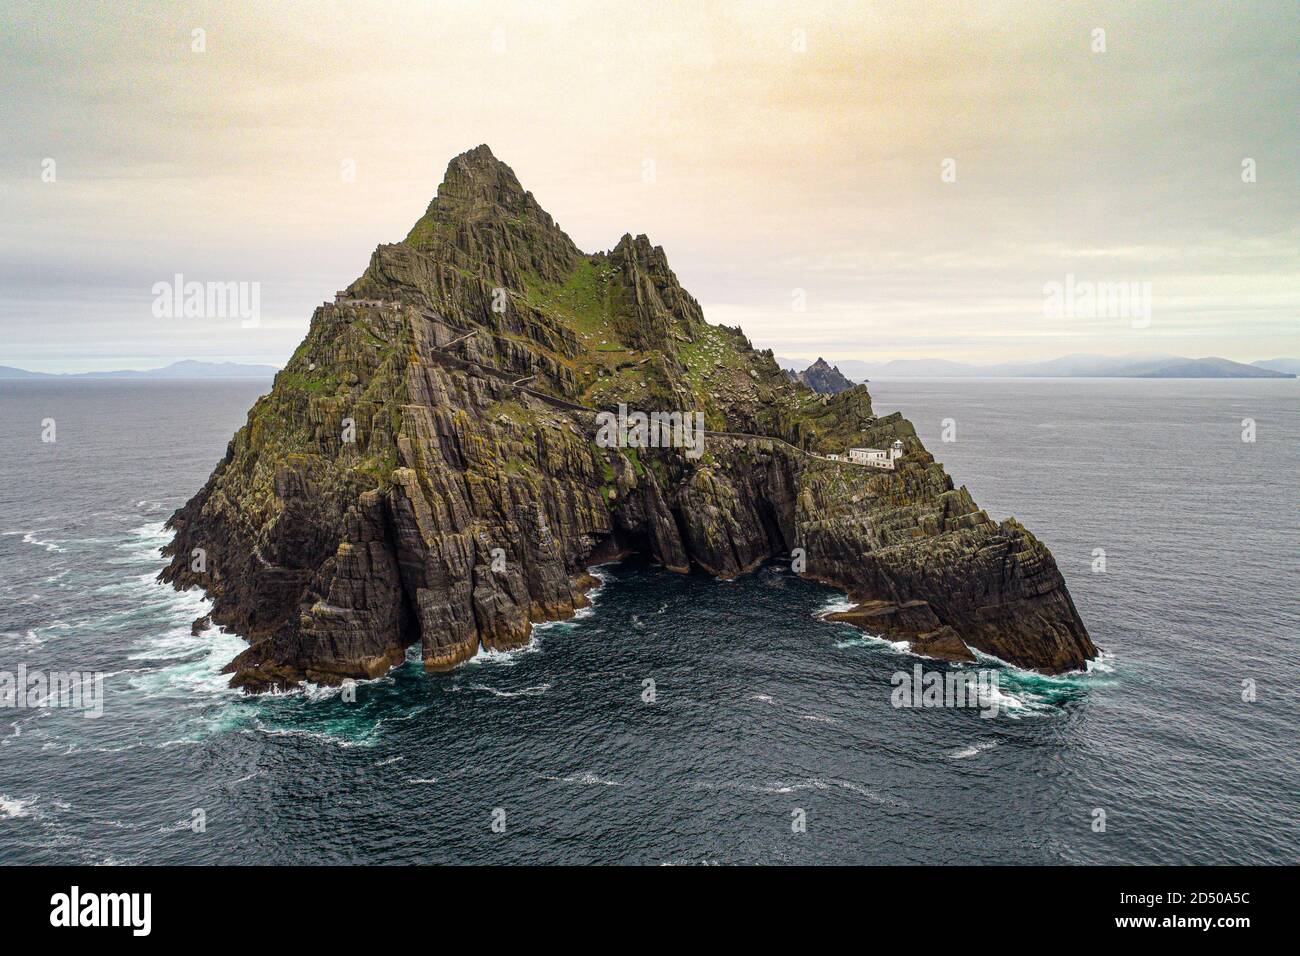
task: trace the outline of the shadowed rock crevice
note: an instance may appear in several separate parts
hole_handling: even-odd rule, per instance
[[[607,253],[583,254],[485,146],[453,159],[436,197],[404,242],[378,247],[363,275],[314,313],[307,336],[248,417],[205,486],[172,516],[165,581],[207,590],[215,622],[247,638],[251,646],[231,663],[232,683],[250,691],[381,675],[417,644],[426,669],[452,668],[480,651],[523,646],[536,622],[566,618],[587,603],[591,565],[639,550],[670,569],[733,577],[804,548],[807,575],[842,588],[861,604],[844,618],[937,657],[967,661],[974,647],[1021,666],[1056,672],[1080,667],[1096,653],[1049,551],[1013,519],[996,524],[946,475],[899,414],[876,418],[864,385],[829,396],[788,380],[768,352],[755,351],[740,330],[707,324],[698,303],[681,288],[661,248],[627,234]],[[595,410],[700,413],[709,432],[698,457],[678,447],[598,447]],[[856,446],[887,448],[897,438],[905,449],[893,472],[830,461],[818,456]]]

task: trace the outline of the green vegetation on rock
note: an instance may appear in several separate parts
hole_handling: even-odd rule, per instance
[[[930,650],[977,647],[1011,662],[1055,672],[1079,666],[1095,653],[1048,549],[1015,522],[994,523],[928,454],[900,414],[876,418],[865,386],[825,396],[789,380],[767,351],[756,351],[740,329],[707,324],[698,303],[680,286],[663,250],[643,236],[624,235],[608,253],[583,254],[485,146],[452,159],[436,197],[403,242],[378,247],[343,301],[316,308],[307,336],[232,440],[228,454],[199,493],[174,515],[166,578],[180,587],[200,585],[214,598],[213,620],[250,639],[250,647],[231,664],[235,685],[254,690],[383,674],[417,642],[429,670],[453,666],[485,648],[511,648],[527,642],[532,622],[566,617],[585,602],[586,566],[634,549],[679,572],[694,567],[727,578],[803,548],[811,576],[835,584],[871,606],[863,619]],[[702,414],[711,434],[698,458],[675,448],[597,448],[593,410],[622,405],[634,411]],[[885,472],[813,457],[857,445],[885,448],[896,438],[906,446],[897,470]],[[212,557],[204,571],[193,570],[188,555],[200,546]]]

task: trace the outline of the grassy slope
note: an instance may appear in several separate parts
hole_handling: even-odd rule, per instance
[[[765,433],[811,435],[816,449],[838,452],[856,438],[871,413],[869,400],[861,392],[850,400],[828,401],[807,389],[791,385],[770,358],[753,350],[739,330],[706,323],[676,345],[681,367],[661,353],[639,351],[628,347],[617,334],[620,286],[610,281],[613,274],[604,254],[584,257],[563,283],[544,282],[535,276],[527,277],[524,298],[533,307],[565,323],[576,332],[585,349],[576,360],[566,363],[573,367],[584,390],[579,401],[593,407],[611,407],[622,400],[633,406],[702,410],[709,428],[725,431],[737,427],[728,417],[728,408],[738,402],[758,408],[755,418]]]

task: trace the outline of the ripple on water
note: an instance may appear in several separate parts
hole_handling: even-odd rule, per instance
[[[882,639],[819,617],[852,606],[843,595],[776,569],[721,584],[631,564],[602,568],[592,610],[536,628],[529,649],[481,656],[453,674],[424,675],[417,657],[346,704],[332,687],[252,699],[230,691],[220,670],[244,645],[215,627],[193,636],[189,624],[206,610],[200,596],[154,582],[168,537],[160,518],[201,484],[250,405],[251,389],[218,413],[210,389],[187,405],[158,403],[158,391],[138,392],[136,446],[108,450],[91,483],[65,470],[48,478],[71,518],[1,501],[0,648],[34,667],[87,662],[109,674],[106,720],[47,710],[0,725],[0,855],[9,861],[191,862],[194,842],[159,830],[188,822],[188,807],[209,806],[221,815],[200,852],[213,861],[333,859],[345,833],[358,860],[660,860],[906,862],[939,845],[968,862],[1284,862],[1295,857],[1294,756],[1275,742],[1295,736],[1295,712],[1265,693],[1256,707],[1236,704],[1242,666],[1283,688],[1294,573],[1275,561],[1294,529],[1279,521],[1292,490],[1257,476],[1297,473],[1294,390],[1273,402],[1252,384],[1241,406],[1270,426],[1248,455],[1209,458],[1185,437],[1194,421],[1209,435],[1226,407],[1189,383],[1190,401],[1170,402],[1170,384],[1094,384],[1034,409],[1035,384],[905,385],[918,429],[933,428],[955,402],[981,416],[982,440],[943,446],[954,474],[992,514],[1017,513],[1053,550],[1097,642],[1112,652],[1081,673],[1048,678],[988,659],[974,665],[997,670],[1004,718],[891,709],[889,674],[925,661]],[[1086,838],[1087,808],[1120,805],[1128,822],[1101,841]],[[481,810],[508,802],[525,841],[493,841]],[[788,811],[796,804],[833,840],[789,840]],[[1226,504],[1197,511],[1207,483],[1236,475]],[[1087,562],[1098,540],[1127,574],[1090,575]],[[1071,448],[1041,442],[1043,420],[1079,439]],[[1161,469],[1182,454],[1189,482],[1174,482]],[[657,680],[658,704],[640,701],[644,678]],[[1235,622],[1230,653],[1219,631],[1226,613]],[[1129,440],[1151,452],[1124,456]]]

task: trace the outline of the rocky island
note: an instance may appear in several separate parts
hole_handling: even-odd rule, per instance
[[[994,523],[945,472],[899,414],[876,417],[865,385],[827,396],[788,378],[768,351],[755,351],[739,328],[711,325],[671,271],[663,249],[627,234],[609,252],[583,253],[485,145],[452,159],[434,200],[403,241],[378,247],[361,277],[314,312],[308,334],[236,435],[206,485],[172,516],[164,579],[181,588],[199,585],[212,597],[212,621],[246,638],[250,646],[229,665],[233,685],[251,692],[382,675],[417,645],[426,669],[447,669],[485,649],[510,649],[527,643],[533,622],[565,618],[587,602],[588,566],[637,551],[675,571],[735,577],[773,559],[793,560],[794,570],[846,591],[858,606],[839,617],[934,657],[971,661],[974,648],[1019,666],[1055,673],[1079,668],[1097,654],[1049,550],[1015,520]],[[706,443],[695,457],[673,447],[600,447],[596,413],[622,408],[704,415]],[[904,449],[893,470],[878,470],[822,457],[854,445],[887,448],[897,439]]]
[[[833,395],[854,388],[854,383],[844,376],[836,366],[832,366],[820,357],[815,362],[802,371],[786,369],[786,374],[791,381],[805,385],[818,394]]]

